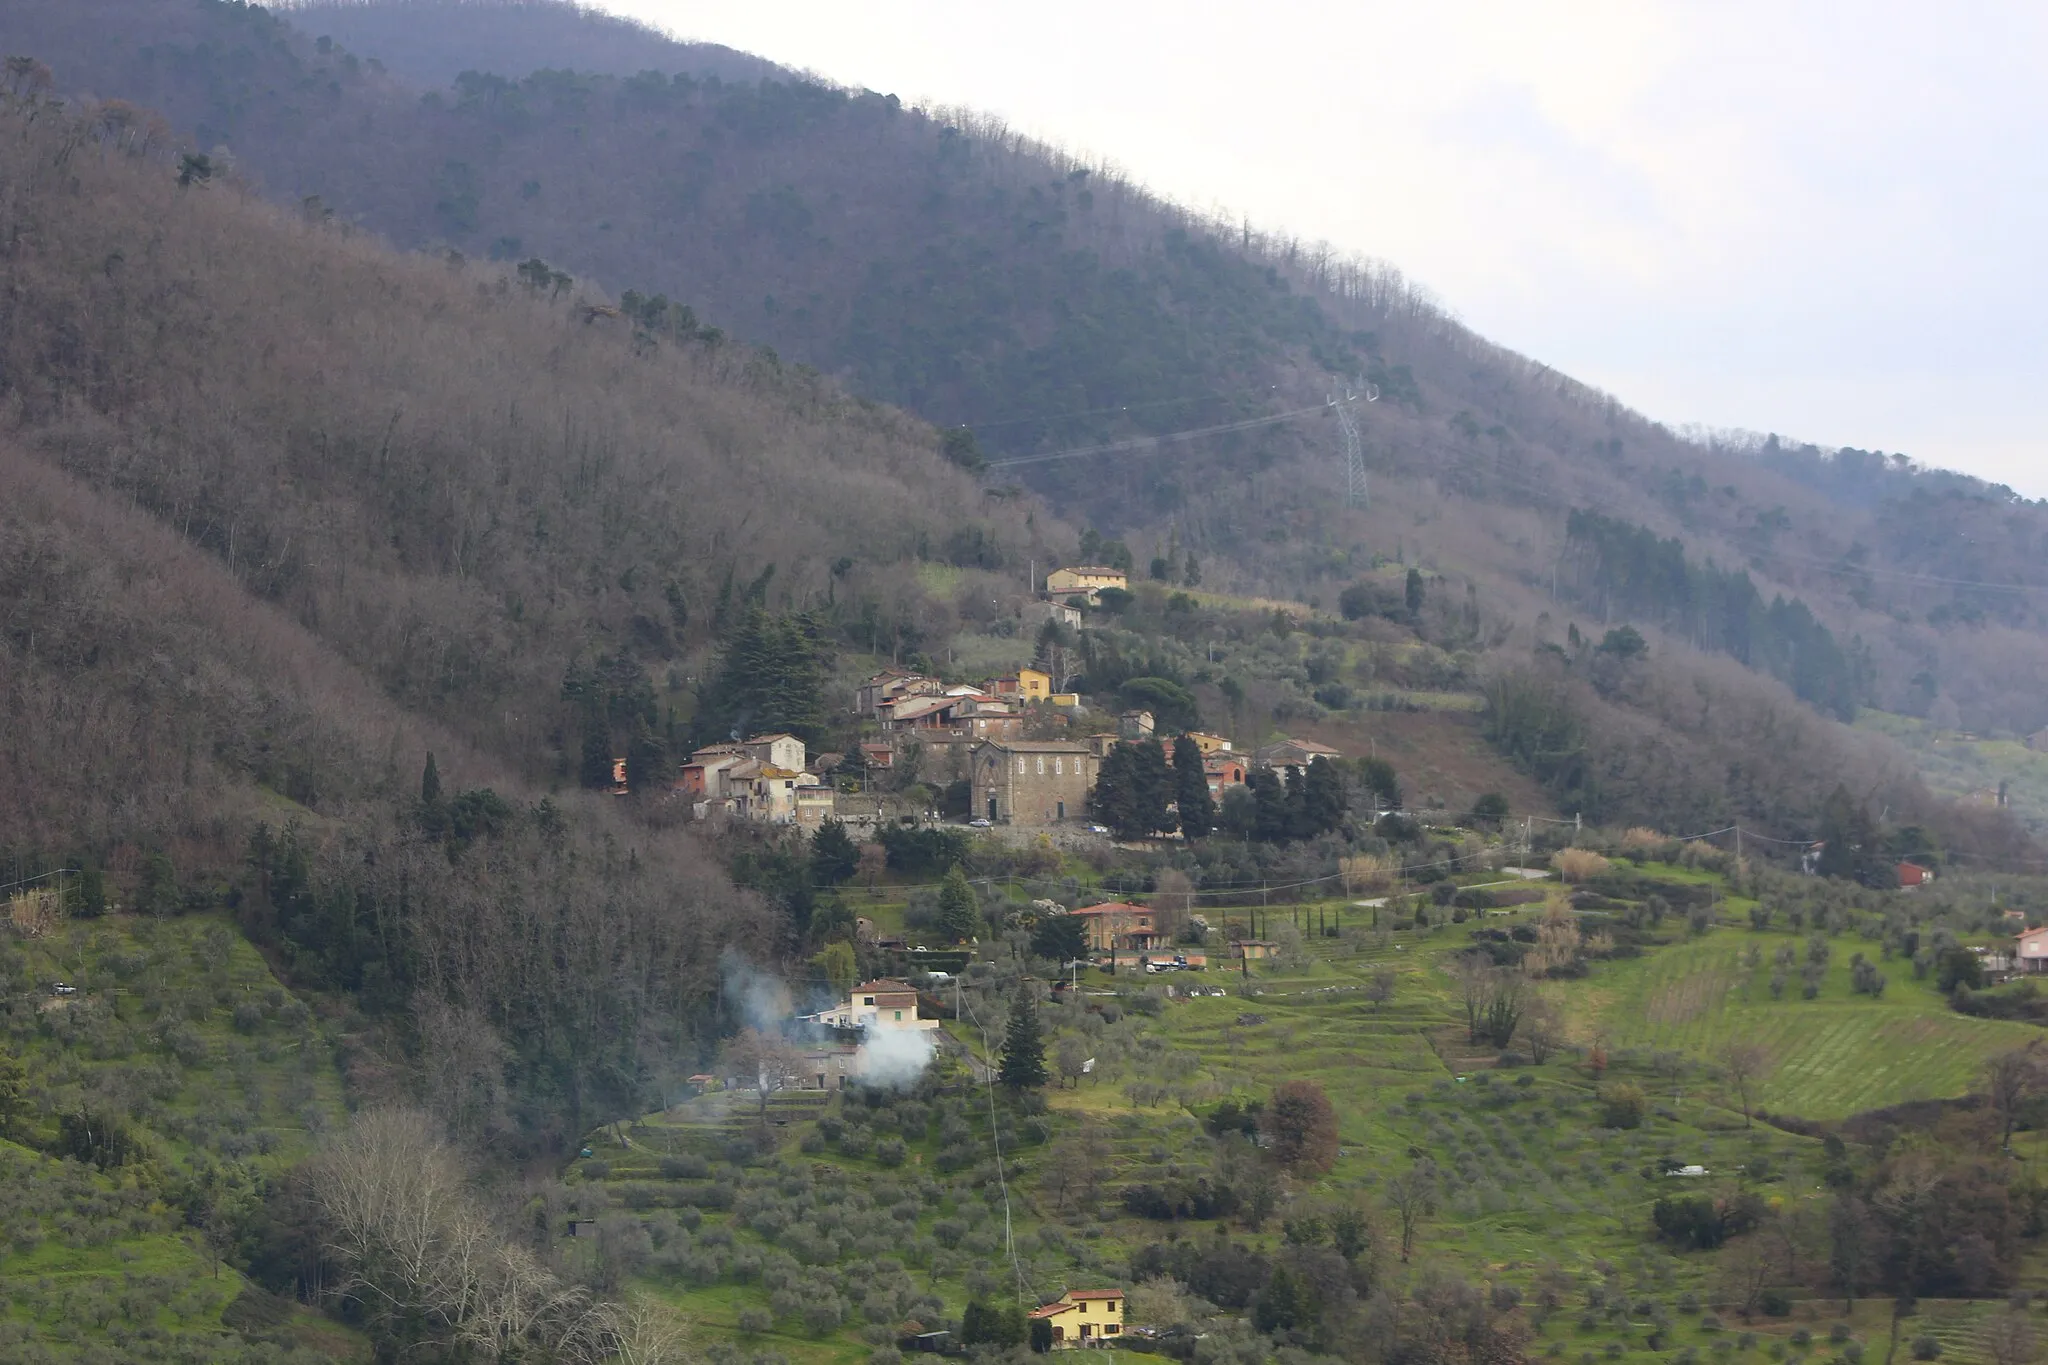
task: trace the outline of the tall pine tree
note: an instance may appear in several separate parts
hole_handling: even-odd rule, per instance
[[[1020,996],[1011,1006],[997,1078],[1006,1086],[1016,1090],[1041,1088],[1048,1080],[1043,1036],[1036,1006],[1030,999]]]
[[[1175,741],[1173,756],[1175,794],[1181,833],[1188,841],[1205,838],[1214,826],[1215,806],[1209,789],[1201,748],[1192,737],[1184,734]]]
[[[1163,746],[1156,738],[1129,746],[1132,750],[1132,769],[1135,777],[1136,821],[1145,835],[1172,830],[1175,822],[1168,808],[1174,796],[1174,784]]]

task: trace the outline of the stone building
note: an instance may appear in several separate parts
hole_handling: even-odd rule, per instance
[[[988,741],[974,748],[970,777],[972,814],[998,824],[1044,825],[1083,821],[1096,772],[1096,759],[1087,745],[1073,741]]]

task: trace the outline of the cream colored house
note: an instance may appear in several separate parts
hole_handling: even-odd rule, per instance
[[[905,982],[889,979],[877,979],[856,985],[845,1000],[835,1008],[805,1017],[806,1021],[844,1029],[927,1031],[940,1029],[940,1021],[920,1019],[917,1013],[917,991]]]
[[[1125,1302],[1121,1289],[1068,1290],[1057,1302],[1040,1307],[1029,1314],[1030,1319],[1051,1322],[1052,1349],[1069,1349],[1104,1345],[1123,1335]]]
[[[1091,604],[1098,600],[1097,595],[1104,587],[1128,591],[1128,576],[1124,571],[1104,566],[1077,566],[1054,570],[1047,576],[1046,589],[1049,594],[1058,597],[1084,596]]]

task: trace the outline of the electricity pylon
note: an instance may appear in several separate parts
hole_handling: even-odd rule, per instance
[[[1361,398],[1368,402],[1378,401],[1379,392],[1376,386],[1361,384],[1355,387],[1348,384],[1341,398],[1333,394],[1329,400],[1340,424],[1346,473],[1346,502],[1348,506],[1363,507],[1369,504],[1368,474],[1364,466],[1362,436],[1350,405]]]

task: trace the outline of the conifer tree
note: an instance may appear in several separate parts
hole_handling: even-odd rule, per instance
[[[585,709],[578,776],[580,785],[587,789],[598,790],[608,789],[613,783],[613,757],[610,731],[602,712],[593,705]]]
[[[860,853],[859,848],[848,834],[843,823],[835,819],[826,819],[812,837],[811,859],[812,881],[818,886],[835,886],[850,880],[858,869]]]
[[[1048,1078],[1043,1037],[1036,1007],[1028,998],[1020,997],[1012,1004],[997,1078],[1005,1085],[1015,1090],[1041,1088]]]
[[[1288,834],[1286,799],[1280,776],[1270,768],[1257,768],[1247,775],[1247,784],[1255,804],[1254,839],[1261,842],[1284,842]]]
[[[441,798],[442,789],[435,756],[430,750],[427,755],[421,781],[420,799],[423,806],[431,807],[438,804]]]
[[[1138,779],[1130,746],[1120,743],[1112,748],[1102,761],[1093,798],[1093,808],[1097,819],[1110,828],[1117,837],[1126,839],[1138,837],[1147,831],[1142,828],[1138,792]]]
[[[1215,811],[1200,747],[1192,737],[1184,734],[1176,740],[1173,755],[1175,790],[1180,830],[1187,840],[1196,840],[1206,837],[1214,825]]]
[[[973,936],[979,927],[980,917],[974,892],[961,867],[956,863],[946,875],[939,892],[936,927],[951,942],[961,942]]]
[[[1348,808],[1348,800],[1342,779],[1335,765],[1325,757],[1317,756],[1310,763],[1303,778],[1304,814],[1310,837],[1333,832],[1340,827]]]
[[[1141,834],[1147,835],[1172,829],[1175,824],[1168,807],[1174,796],[1174,783],[1163,746],[1157,739],[1150,739],[1128,746],[1132,751],[1132,770],[1134,777],[1135,821]]]

